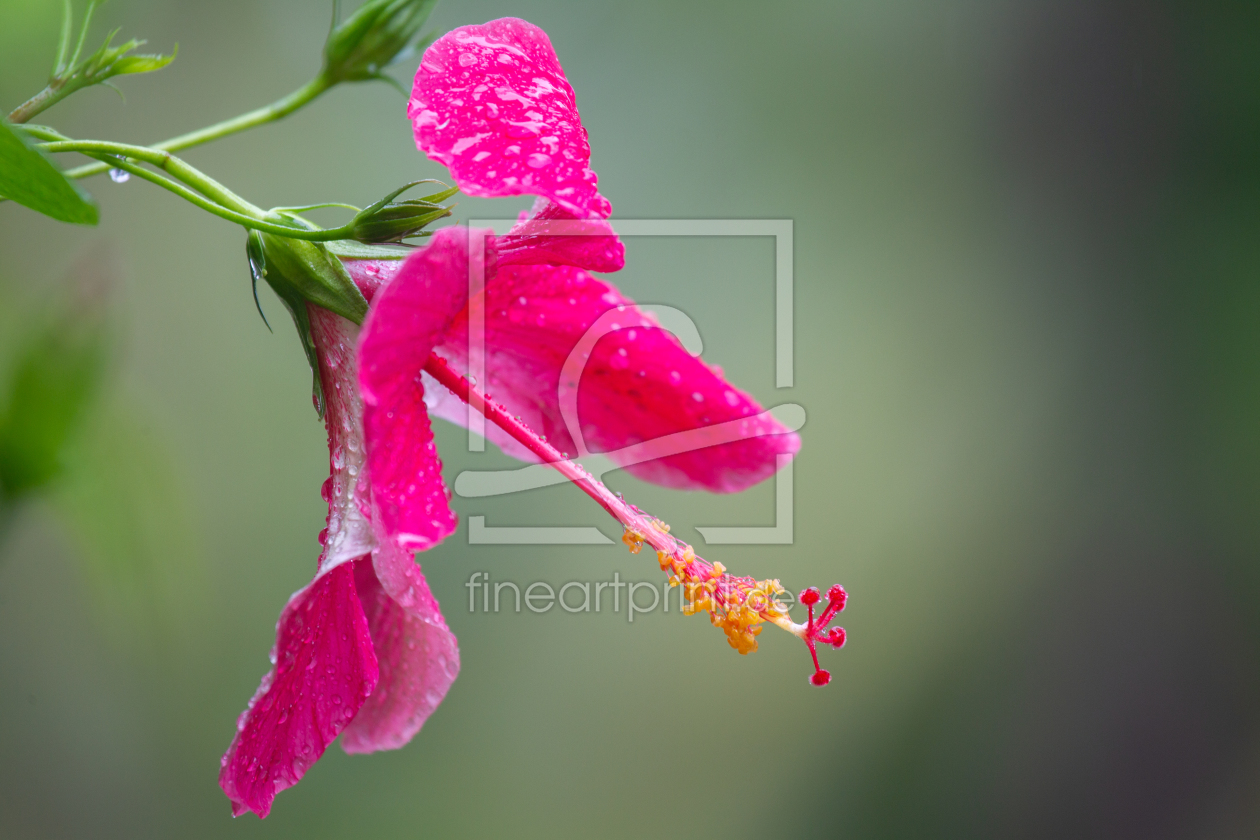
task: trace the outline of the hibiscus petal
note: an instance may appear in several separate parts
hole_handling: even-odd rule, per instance
[[[501,269],[487,286],[485,321],[487,383],[484,390],[558,448],[573,455],[579,450],[564,421],[559,395],[562,369],[572,350],[603,314],[615,311],[617,315],[601,323],[610,330],[594,344],[581,376],[576,403],[580,431],[590,452],[604,451],[639,477],[665,486],[737,492],[774,474],[778,455],[796,453],[800,438],[762,411],[754,398],[728,384],[718,370],[691,356],[678,342],[611,285],[573,267],[515,266]],[[461,318],[452,325],[437,352],[463,371],[467,364],[467,322]],[[435,393],[429,395],[433,413],[457,423],[466,423],[466,411],[459,411],[454,397]],[[521,447],[492,434],[490,438],[521,460],[535,460]],[[683,452],[653,459],[653,454],[671,452],[679,440],[662,437],[690,431]],[[737,440],[724,435],[732,423]]]
[[[341,262],[346,268],[352,279],[369,304],[374,300],[375,294],[396,272],[401,264],[401,260],[370,259],[352,258],[341,258]]]
[[[252,811],[265,819],[277,793],[295,784],[353,718],[377,684],[379,674],[368,622],[356,592],[353,564],[343,562],[291,597],[278,623],[273,667],[238,720],[238,732],[221,762],[220,785],[231,801],[236,816]]]
[[[575,97],[546,33],[526,21],[505,17],[485,24],[461,27],[441,37],[426,50],[417,73],[408,110],[419,149],[446,166],[461,189],[470,196],[495,197],[529,194],[547,197],[578,218],[608,218],[612,205],[597,192],[597,176],[589,167],[590,147],[576,107]]]
[[[367,476],[383,529],[404,548],[422,550],[435,545],[454,531],[458,520],[448,506],[448,498],[425,404],[420,372],[440,334],[468,300],[468,230],[454,227],[437,231],[429,245],[408,258],[388,285],[378,292],[363,327],[358,350],[360,388],[364,402],[363,424],[367,451]]]
[[[372,529],[355,498],[358,477],[365,465],[364,435],[360,420],[363,409],[358,387],[357,367],[354,352],[361,328],[346,319],[318,306],[307,305],[311,330],[319,362],[321,380],[325,399],[325,421],[329,442],[330,474],[322,489],[322,494],[329,507],[326,528],[319,537],[324,550],[321,556],[319,570],[325,572],[338,563],[355,559],[371,551],[375,544]]]
[[[341,745],[348,754],[399,748],[409,742],[442,700],[459,672],[459,654],[456,638],[448,628],[419,567],[413,561],[410,552],[402,550],[384,538],[372,564],[356,563],[357,592],[365,609],[381,674],[376,688],[342,736]]]
[[[495,239],[492,244],[498,256],[498,265],[525,264],[571,265],[593,271],[609,273],[621,270],[625,263],[624,247],[609,223],[603,220],[579,220],[563,208],[543,198],[538,198],[528,218],[524,213],[508,235]],[[553,232],[573,235],[549,235]]]

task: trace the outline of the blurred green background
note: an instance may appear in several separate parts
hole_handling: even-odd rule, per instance
[[[653,562],[615,547],[468,546],[466,529],[420,559],[462,647],[463,670],[445,702],[405,750],[351,759],[334,746],[266,820],[233,819],[215,780],[236,719],[264,671],[279,608],[314,571],[327,455],[303,356],[278,301],[263,292],[274,336],[253,311],[241,232],[144,183],[90,182],[103,210],[99,229],[69,228],[10,204],[0,205],[0,353],[6,369],[24,324],[88,265],[117,276],[110,375],[63,485],[23,511],[0,551],[0,835],[6,838],[289,837],[953,837],[1244,838],[1260,833],[1260,80],[1260,7],[1253,3],[1061,2],[571,2],[444,0],[431,21],[436,32],[513,14],[548,31],[576,91],[604,192],[623,218],[793,218],[796,237],[796,387],[774,389],[771,240],[629,240],[620,287],[638,300],[680,306],[698,322],[709,359],[764,403],[799,402],[809,411],[795,477],[794,545],[704,548],[691,525],[772,524],[773,481],[734,498],[665,491],[616,474],[609,481],[731,569],[799,587],[841,582],[851,591],[846,649],[821,653],[833,685],[811,689],[807,653],[787,635],[768,630],[759,653],[740,658],[702,617],[469,613],[465,583],[475,570],[514,581],[661,580]],[[291,0],[111,0],[91,40],[116,25],[180,56],[163,72],[119,80],[127,103],[103,88],[82,92],[38,118],[74,136],[150,143],[274,100],[316,73],[329,4]],[[406,180],[445,174],[415,150],[400,93],[376,84],[343,87],[286,121],[185,155],[261,206],[336,200],[365,205]],[[60,3],[0,0],[0,105],[6,112],[42,86],[54,55]],[[610,524],[576,490],[564,487],[455,506],[495,525]],[[500,453],[467,454],[463,432],[438,424],[448,474],[509,464]],[[460,218],[511,216],[526,201],[461,199]]]

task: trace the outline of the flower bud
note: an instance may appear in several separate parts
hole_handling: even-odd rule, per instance
[[[352,222],[353,238],[358,241],[368,243],[402,242],[406,238],[428,234],[420,231],[429,224],[451,214],[451,209],[438,203],[456,194],[458,188],[450,188],[424,198],[393,202],[394,198],[407,189],[420,183],[439,183],[430,180],[413,182],[402,187],[357,214]]]
[[[366,80],[380,78],[383,69],[403,56],[436,4],[436,0],[369,0],[345,20],[333,27],[325,46],[325,75],[333,82]]]
[[[340,261],[321,244],[263,233],[256,240],[251,235],[251,267],[258,252],[262,255],[262,276],[283,300],[293,298],[320,306],[342,316],[355,323],[362,323],[367,311],[367,302]]]

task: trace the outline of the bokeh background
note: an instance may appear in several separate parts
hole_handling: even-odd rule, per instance
[[[466,528],[420,560],[462,646],[463,670],[444,704],[405,750],[351,759],[334,746],[265,821],[232,818],[215,779],[236,718],[265,670],[277,611],[314,570],[327,450],[309,399],[309,372],[282,306],[264,290],[272,335],[253,309],[240,231],[144,183],[91,182],[103,212],[99,229],[69,228],[7,203],[0,218],[0,365],[72,277],[113,277],[108,374],[62,484],[22,510],[0,549],[0,835],[7,838],[434,837],[921,837],[1244,838],[1260,832],[1260,12],[1256,3],[1066,2],[580,2],[444,0],[431,21],[435,31],[513,14],[546,28],[576,90],[604,191],[624,218],[790,218],[796,223],[796,387],[774,389],[771,240],[631,240],[619,286],[636,299],[680,306],[699,323],[708,359],[765,403],[800,402],[809,414],[795,476],[794,545],[700,548],[733,569],[799,587],[841,582],[851,591],[846,649],[822,654],[833,685],[811,689],[806,651],[783,633],[765,632],[760,652],[740,658],[702,617],[469,613],[465,583],[475,570],[514,582],[660,578],[653,562],[615,547],[469,546]],[[316,72],[330,4],[291,0],[112,0],[92,38],[117,25],[180,57],[159,73],[80,93],[38,118],[73,136],[152,142],[279,98]],[[414,149],[400,93],[375,83],[340,88],[287,121],[187,153],[188,159],[263,206],[338,200],[365,205],[404,181],[445,174]],[[7,111],[42,86],[55,48],[60,3],[0,0],[0,106]],[[734,498],[664,491],[615,474],[609,482],[698,542],[692,526],[772,523],[773,481]],[[494,525],[611,524],[572,487],[454,504]],[[500,453],[468,454],[463,433],[438,424],[448,474],[509,464]],[[460,217],[512,216],[525,202],[462,199]]]

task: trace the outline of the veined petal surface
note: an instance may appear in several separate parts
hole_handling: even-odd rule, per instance
[[[532,24],[516,18],[503,18],[481,25],[463,26],[442,36],[426,50],[417,73],[408,110],[419,149],[446,166],[461,190],[472,196],[495,197],[530,194],[546,197],[578,218],[608,218],[612,206],[597,190],[597,176],[589,166],[590,150],[586,132],[579,117],[575,96],[546,33]]]
[[[341,744],[347,753],[364,753],[401,747],[410,741],[446,695],[460,668],[457,640],[446,624],[437,603],[412,555],[382,534],[371,563],[356,564],[357,591],[367,616],[380,671],[378,685],[343,734]]]
[[[798,452],[800,438],[767,415],[751,396],[728,383],[720,371],[691,356],[672,335],[609,284],[575,267],[538,265],[502,267],[487,285],[485,302],[486,392],[562,451],[582,456],[561,408],[565,396],[576,409],[575,424],[588,452],[606,452],[638,477],[666,486],[735,493],[770,476],[778,469],[777,455]],[[467,320],[462,316],[452,324],[437,352],[462,371],[467,369]],[[429,394],[431,410],[446,419],[466,425],[467,410],[445,390]],[[488,426],[489,438],[515,457],[534,461],[527,451]],[[564,377],[566,361],[579,378]],[[590,347],[570,359],[580,342]]]
[[[274,664],[238,721],[238,732],[221,762],[220,784],[238,816],[250,811],[265,819],[277,793],[297,783],[323,753],[330,742],[347,726],[376,686],[379,674],[367,619],[356,592],[353,564],[341,563],[292,596],[277,625],[277,640],[272,655]]]
[[[376,294],[361,334],[358,350],[360,388],[364,403],[363,421],[367,451],[367,471],[378,524],[403,548],[424,551],[455,531],[456,517],[450,509],[425,402],[420,372],[433,348],[452,319],[468,301],[468,229],[453,227],[437,231],[428,246],[409,256],[389,283]]]

